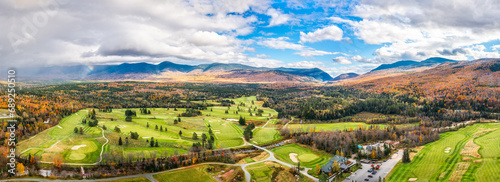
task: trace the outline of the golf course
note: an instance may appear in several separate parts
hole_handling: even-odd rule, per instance
[[[484,124],[476,124],[462,128],[457,131],[444,133],[440,135],[440,140],[427,144],[418,152],[410,163],[398,163],[387,177],[387,181],[407,181],[410,179],[417,181],[478,181],[483,182],[500,181],[500,161],[498,157],[500,154],[500,123],[492,123]]]
[[[108,113],[95,109],[98,126],[92,127],[82,122],[92,108],[83,109],[63,119],[59,124],[32,137],[19,143],[18,148],[22,155],[31,155],[39,157],[40,161],[47,163],[52,163],[56,157],[61,157],[64,163],[85,164],[93,164],[101,161],[101,154],[106,158],[122,157],[134,160],[138,158],[147,157],[159,154],[164,155],[180,154],[187,153],[193,143],[201,142],[202,133],[209,136],[209,130],[213,132],[215,140],[213,148],[222,148],[243,146],[243,130],[247,127],[237,123],[240,117],[246,118],[246,123],[254,123],[257,127],[262,126],[268,121],[270,126],[278,120],[271,118],[277,116],[276,111],[262,107],[262,102],[256,100],[255,96],[227,99],[235,102],[230,106],[214,106],[201,110],[202,114],[194,117],[178,117],[183,113],[187,112],[185,108],[146,108],[151,112],[147,114],[140,113],[139,108],[119,109],[114,109]],[[277,129],[265,127],[267,128],[256,128],[254,132],[254,139],[248,142],[257,143],[265,143],[272,142],[281,138]],[[129,109],[137,114],[131,117],[131,121],[127,121],[125,113]],[[150,147],[150,140],[158,141],[158,147]],[[131,132],[139,135],[137,139],[131,139]],[[214,101],[205,101],[214,104],[218,103]],[[120,138],[124,144],[120,145]],[[176,123],[178,119],[182,120]],[[260,114],[256,113],[261,110]],[[196,133],[197,137],[193,137]]]

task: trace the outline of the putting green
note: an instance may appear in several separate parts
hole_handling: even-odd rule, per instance
[[[83,160],[86,156],[85,154],[76,152],[72,152],[70,156],[69,155],[69,159],[77,161],[79,160]]]
[[[318,159],[318,156],[314,154],[310,153],[309,154],[305,154],[298,156],[299,161],[304,162],[310,162],[315,160]]]

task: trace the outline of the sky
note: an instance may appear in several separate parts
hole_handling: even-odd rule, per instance
[[[193,65],[211,63],[238,63],[252,66],[306,68],[319,68],[333,76],[350,72],[362,74],[382,64],[405,60],[421,61],[431,57],[441,57],[458,60],[468,60],[500,57],[500,3],[495,0],[365,0],[289,0],[285,1],[251,0],[88,0],[81,1],[61,0],[0,0],[0,62],[5,66],[15,67],[30,66],[35,67],[82,64],[92,65],[103,64],[119,64],[125,62],[141,62],[158,63],[164,61]]]

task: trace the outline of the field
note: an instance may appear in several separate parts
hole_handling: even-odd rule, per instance
[[[281,181],[286,182],[293,181],[297,181],[296,177],[291,174],[288,167],[282,165],[275,162],[261,162],[263,163],[259,163],[251,165],[246,167],[246,170],[248,170],[252,177],[251,180],[254,181],[271,181],[272,176],[273,172],[277,172],[276,177],[276,181]],[[299,181],[311,181],[308,177],[304,177]],[[280,167],[282,167],[282,171]]]
[[[152,114],[141,114],[138,108],[130,108],[138,114],[133,117],[131,122],[125,121],[125,109],[114,109],[110,112],[103,112],[96,110],[96,117],[99,122],[97,127],[91,127],[81,122],[90,109],[84,109],[64,118],[59,124],[30,138],[19,143],[18,150],[24,155],[32,154],[40,157],[42,162],[52,162],[56,155],[62,155],[64,163],[94,163],[98,161],[102,148],[104,148],[103,158],[116,156],[134,159],[159,155],[166,155],[187,153],[192,144],[201,141],[201,136],[204,132],[208,136],[209,125],[215,136],[215,148],[236,147],[243,145],[243,131],[245,127],[238,124],[237,120],[241,116],[246,118],[247,122],[261,125],[277,114],[274,110],[267,108],[262,108],[262,102],[256,100],[255,96],[232,99],[235,101],[226,114],[227,106],[214,106],[201,111],[202,115],[194,117],[181,117],[181,122],[174,124],[179,115],[187,110],[182,108],[148,108]],[[280,138],[277,130],[269,128],[258,130],[254,135],[256,143],[262,143],[271,142]],[[159,147],[150,147],[148,141],[152,138],[159,142]],[[140,135],[138,139],[130,139],[130,132],[136,132]],[[83,134],[73,132],[75,127],[83,129]],[[256,116],[258,108],[263,110],[262,116]],[[103,136],[103,131],[105,136],[109,140],[109,144],[103,147],[107,141]],[[118,145],[118,140],[122,137],[123,145]],[[193,139],[194,132],[198,135],[198,139]],[[213,100],[207,103],[217,104]],[[128,144],[125,144],[125,138],[128,138]],[[113,131],[119,127],[120,132]],[[107,129],[102,131],[104,125]],[[183,135],[178,135],[180,130]],[[272,123],[277,122],[274,118]]]
[[[177,170],[169,172],[166,172],[154,175],[153,176],[156,180],[160,181],[179,182],[187,181],[208,182],[218,182],[213,176],[221,175],[224,180],[231,179],[237,175],[243,175],[237,173],[241,172],[241,167],[231,167],[223,165],[201,165],[199,166],[195,166]]]
[[[417,181],[482,181],[486,182],[493,181],[500,181],[500,162],[498,157],[500,153],[500,123],[493,123],[489,124],[477,124],[452,132],[443,133],[440,140],[427,144],[414,158],[411,163],[398,163],[391,173],[387,177],[388,181],[408,181],[409,178],[417,178]],[[481,158],[460,155],[464,147],[471,139],[480,146],[479,152]],[[482,132],[488,129],[497,129],[489,132]]]
[[[312,168],[316,166],[316,164],[320,165],[321,166],[327,163],[329,159],[333,157],[333,155],[330,155],[325,153],[314,151],[310,149],[301,146],[297,144],[291,144],[271,149],[276,155],[277,159],[281,160],[290,164],[297,164],[295,161],[294,163],[290,157],[290,154],[293,153],[297,154],[297,159],[301,162],[301,166]]]

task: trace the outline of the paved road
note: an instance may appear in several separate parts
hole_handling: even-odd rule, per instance
[[[362,169],[357,170],[353,175],[351,175],[349,180],[344,180],[344,182],[349,182],[353,181],[362,182],[365,180],[363,179],[369,179],[369,181],[378,181],[379,177],[384,178],[394,167],[402,158],[403,154],[403,150],[399,150],[397,154],[393,154],[392,158],[382,163],[382,165],[378,171],[377,174],[373,175],[367,171],[371,168],[371,164],[366,164],[362,163]],[[368,175],[372,175],[373,177],[374,178],[369,178]]]

